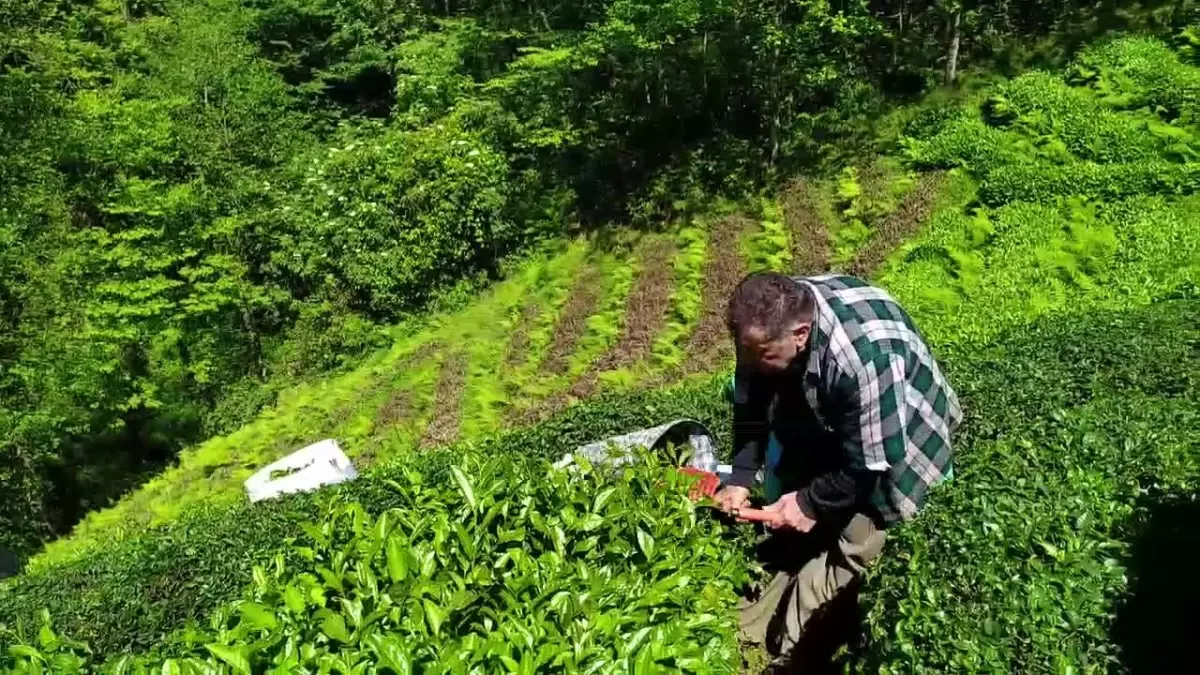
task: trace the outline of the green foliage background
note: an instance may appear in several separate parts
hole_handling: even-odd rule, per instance
[[[680,496],[684,486],[652,462],[611,482],[552,473],[545,462],[583,442],[686,414],[725,432],[720,375],[703,373],[670,390],[636,391],[678,367],[704,305],[704,268],[720,255],[742,255],[747,268],[786,266],[796,242],[771,187],[800,167],[816,175],[813,211],[829,230],[832,267],[844,266],[903,201],[919,170],[949,170],[937,208],[875,275],[917,318],[969,406],[957,477],[919,521],[896,532],[893,555],[868,580],[870,643],[845,663],[871,672],[1096,671],[1156,663],[1126,626],[1182,605],[1137,606],[1154,571],[1138,565],[1140,543],[1164,510],[1194,507],[1197,482],[1196,292],[1200,271],[1196,145],[1200,39],[1184,4],[761,3],[754,0],[572,3],[558,6],[310,0],[88,0],[67,5],[19,0],[0,7],[0,406],[0,546],[29,554],[66,531],[0,592],[0,666],[23,672],[90,670],[122,653],[138,654],[111,667],[160,672],[388,663],[393,668],[733,670],[738,657],[729,614],[735,584],[746,579],[747,531],[732,535]],[[508,419],[567,393],[620,340],[639,266],[628,224],[673,242],[672,299],[645,362],[600,375],[602,395],[533,427],[500,431]],[[251,508],[239,504],[241,479],[298,444],[337,436],[357,460],[393,460],[349,487]],[[434,390],[449,359],[466,359],[455,447],[414,454],[438,403]],[[761,223],[736,253],[707,250],[706,233],[722,196],[752,203]],[[573,280],[588,272],[596,295],[559,373],[543,370]],[[900,106],[933,89],[957,24],[964,85]],[[523,311],[534,305],[521,359],[503,358]],[[1154,37],[1094,38],[1116,28],[1160,33]],[[602,626],[596,635],[573,634],[582,615]],[[583,587],[597,594],[578,606],[561,598]],[[504,560],[505,573],[474,571],[483,560]],[[614,485],[602,527],[595,499]],[[380,422],[390,405],[406,418]]]

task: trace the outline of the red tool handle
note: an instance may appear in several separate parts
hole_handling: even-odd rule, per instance
[[[693,500],[698,500],[704,497],[713,497],[720,487],[720,482],[717,474],[692,467],[681,467],[679,471],[686,474],[701,478],[692,488],[689,495]],[[776,524],[780,522],[779,514],[761,509],[749,508],[741,508],[733,511],[731,515],[744,521]]]
[[[752,522],[759,522],[769,524],[775,524],[779,522],[779,514],[775,512],[769,511],[763,509],[747,508],[735,509],[732,513],[733,517]]]

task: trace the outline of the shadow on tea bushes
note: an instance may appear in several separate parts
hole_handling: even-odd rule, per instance
[[[1111,633],[1113,642],[1120,648],[1120,663],[1131,673],[1171,672],[1194,657],[1195,634],[1188,627],[1195,624],[1194,609],[1200,605],[1200,581],[1195,573],[1191,554],[1200,550],[1200,504],[1195,495],[1176,496],[1148,493],[1137,506],[1138,516],[1130,527],[1133,538],[1127,565],[1131,591],[1118,609]]]

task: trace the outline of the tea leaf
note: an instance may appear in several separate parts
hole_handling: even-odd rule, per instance
[[[283,591],[283,599],[287,608],[294,613],[302,612],[306,608],[307,604],[303,595],[295,586],[289,584]]]
[[[407,543],[401,537],[394,535],[388,538],[386,548],[386,560],[389,577],[394,584],[404,581],[409,573],[409,553]]]
[[[476,505],[476,501],[474,492],[470,482],[467,477],[459,467],[455,466],[451,468],[452,474],[459,488],[471,509],[475,511]]]
[[[653,557],[655,542],[654,538],[649,534],[639,527],[636,536],[639,547],[648,560]]]
[[[430,630],[436,636],[440,635],[441,626],[445,618],[444,612],[435,604],[431,601],[427,599],[423,604],[424,614]]]
[[[256,628],[264,628],[269,630],[273,630],[278,627],[278,622],[275,616],[265,607],[257,603],[247,602],[240,605],[238,608],[243,620]]]
[[[321,621],[321,631],[330,638],[342,643],[351,643],[351,636],[341,615],[325,609]]]
[[[26,645],[13,645],[8,648],[8,653],[13,656],[19,658],[25,658],[44,663],[45,660],[40,652],[36,648]]]
[[[250,667],[245,648],[236,648],[225,645],[213,643],[205,645],[205,648],[214,656],[231,667],[235,672],[242,673],[250,673]]]

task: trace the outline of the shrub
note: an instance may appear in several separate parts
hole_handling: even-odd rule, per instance
[[[1113,203],[1070,203],[1055,205],[1015,202],[993,210],[981,210],[970,216],[951,212],[940,214],[920,238],[905,245],[902,262],[890,269],[881,281],[917,318],[925,335],[937,347],[985,344],[1040,317],[1065,311],[1138,306],[1177,293],[1194,283],[1200,268],[1200,230],[1190,225],[1195,213],[1195,198],[1173,202],[1160,197],[1146,197]]]
[[[573,407],[542,424],[494,436],[477,443],[465,443],[440,451],[408,455],[400,463],[385,467],[337,489],[250,505],[204,505],[195,507],[175,521],[129,539],[89,551],[85,557],[31,571],[7,583],[0,595],[0,625],[36,627],[40,609],[49,609],[58,631],[88,643],[99,658],[149,649],[193,620],[201,620],[221,604],[237,597],[250,582],[253,566],[268,564],[277,552],[286,551],[289,565],[295,554],[287,545],[289,539],[303,534],[298,523],[318,517],[328,502],[357,502],[375,516],[397,505],[396,495],[386,483],[407,469],[421,470],[429,486],[449,481],[448,466],[463,456],[502,457],[507,461],[540,463],[585,443],[686,415],[708,422],[715,433],[725,430],[730,415],[720,391],[721,378],[697,381],[679,388],[625,396],[605,395]]]
[[[1196,106],[1200,101],[1200,72],[1194,67],[1183,63],[1176,52],[1160,41],[1147,37],[1126,37],[1090,46],[1077,57],[1072,72],[1076,81],[1088,84],[1096,90],[1105,104],[1118,109],[1133,109],[1145,107],[1156,109],[1165,119],[1179,119],[1188,123],[1196,122]]]
[[[923,108],[910,119],[905,122],[902,128],[903,135],[919,140],[927,140],[937,135],[948,125],[965,116],[966,114],[958,103],[944,101],[930,107]]]
[[[938,133],[927,140],[905,139],[905,150],[908,160],[919,168],[945,168],[964,167],[977,172],[985,172],[994,167],[1017,163],[1021,158],[1020,152],[1012,135],[987,125],[978,115],[965,113],[944,123]]]
[[[253,566],[264,563],[284,547],[287,538],[301,533],[296,522],[316,516],[315,506],[309,499],[297,498],[250,506],[200,506],[173,522],[135,538],[92,551],[87,557],[44,570],[31,571],[9,582],[0,594],[0,625],[35,627],[39,608],[49,610],[59,631],[86,642],[101,656],[151,648],[187,620],[197,618],[241,591],[248,584]]]
[[[1097,164],[1089,162],[1076,162],[1062,165],[1031,161],[1024,164],[1000,166],[988,172],[980,187],[980,200],[992,206],[1016,201],[1051,202],[1061,197],[1076,196],[1108,200],[1115,200],[1138,195],[1182,195],[1194,193],[1200,184],[1200,164],[1176,164],[1160,161],[1119,164]]]
[[[427,300],[430,292],[472,272],[495,269],[501,254],[526,241],[526,233],[509,220],[510,174],[506,156],[480,136],[447,123],[415,131],[387,130],[377,134],[349,133],[344,145],[325,150],[298,169],[290,183],[277,190],[276,235],[281,246],[273,256],[274,265],[303,287],[326,290],[330,295],[350,294],[352,305],[380,316],[394,316]]]
[[[256,569],[250,593],[215,614],[206,630],[194,626],[158,651],[176,658],[152,665],[153,670],[222,664],[243,672],[272,667],[309,670],[337,664],[379,664],[396,672],[536,670],[644,671],[663,668],[686,672],[734,672],[739,661],[734,626],[734,590],[748,579],[748,567],[735,560],[742,552],[724,540],[722,528],[711,518],[701,516],[686,495],[688,480],[656,461],[626,467],[617,473],[583,466],[571,472],[553,470],[547,462],[514,462],[508,457],[468,456],[454,458],[448,481],[429,481],[423,473],[408,466],[389,473],[381,505],[389,506],[375,518],[357,502],[338,505],[302,527],[307,535],[272,565]]]
[[[1200,391],[1200,334],[1194,321],[1200,305],[1192,300],[1167,302],[1130,312],[1075,313],[1035,324],[980,351],[955,352],[950,375],[967,407],[967,421],[956,458],[956,477],[919,519],[890,533],[889,553],[872,573],[866,589],[873,640],[856,665],[870,672],[1011,672],[1120,669],[1132,644],[1114,632],[1114,613],[1120,622],[1133,584],[1160,572],[1131,557],[1141,525],[1157,517],[1161,505],[1187,499],[1200,487],[1200,467],[1193,451],[1200,439],[1200,412],[1194,403]],[[1185,604],[1160,597],[1156,624],[1169,627],[1174,616],[1185,617]],[[1152,647],[1184,654],[1183,643],[1159,642]]]
[[[1074,157],[1102,163],[1136,162],[1158,158],[1165,145],[1164,140],[1146,131],[1146,123],[1135,116],[1109,111],[1088,90],[1071,88],[1059,78],[1043,72],[1033,72],[998,87],[986,105],[991,120],[1013,126],[1036,139],[1048,138],[1051,144],[1062,144]]]

